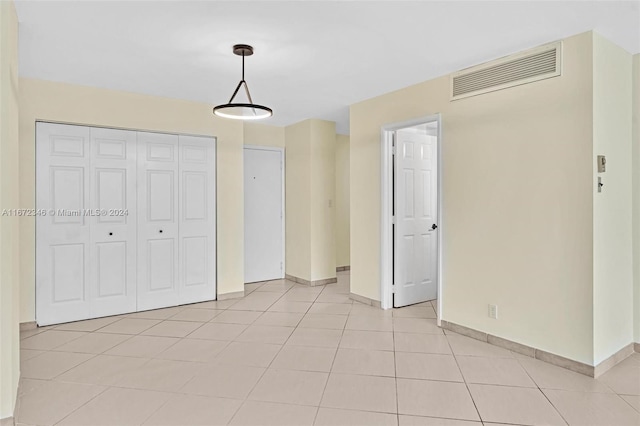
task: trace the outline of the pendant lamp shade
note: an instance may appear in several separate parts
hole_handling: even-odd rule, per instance
[[[233,47],[233,53],[242,57],[242,77],[235,89],[228,103],[219,105],[213,108],[214,115],[225,118],[245,120],[255,120],[267,118],[273,115],[273,111],[268,107],[254,103],[251,97],[248,86],[244,77],[244,62],[245,56],[251,56],[253,53],[253,49],[250,45],[238,44]],[[234,103],[234,100],[241,87],[244,87],[249,103]]]

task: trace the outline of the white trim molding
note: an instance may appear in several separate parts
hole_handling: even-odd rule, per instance
[[[533,347],[516,342],[474,329],[464,326],[443,320],[441,326],[447,334],[455,333],[518,353],[565,369],[591,377],[597,378],[628,357],[634,352],[634,344],[631,343],[625,346],[605,360],[595,366],[580,362]]]

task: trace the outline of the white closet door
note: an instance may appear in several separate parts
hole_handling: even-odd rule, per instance
[[[89,174],[90,162],[90,129],[85,127],[42,123],[36,123],[36,209],[46,211],[46,216],[36,216],[36,320],[39,325],[46,325],[88,318],[92,316],[86,284],[89,280],[90,260],[89,218],[84,215],[84,211],[89,208],[90,180]]]
[[[178,135],[137,132],[138,150],[138,268],[137,303],[138,311],[170,306],[179,304],[178,237],[179,212],[178,207]]]
[[[179,252],[179,290],[181,303],[191,303],[216,299],[215,283],[216,279],[215,203],[216,199],[215,182],[215,138],[179,135],[179,209],[180,213],[179,232],[180,243]]]
[[[36,123],[36,208],[45,214],[36,217],[36,318],[39,326],[211,300],[216,298],[216,197],[215,138],[183,136],[68,125]]]
[[[136,228],[136,133],[132,131],[98,128],[91,128],[91,189],[90,201],[92,216],[86,219],[90,220],[91,262],[89,285],[89,292],[92,303],[92,315],[98,317],[136,311]]]

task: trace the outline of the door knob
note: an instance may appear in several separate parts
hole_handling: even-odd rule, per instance
[[[113,234],[113,232],[109,232],[109,236],[112,236]]]
[[[161,229],[160,228],[159,233],[163,233],[163,230]]]
[[[431,230],[432,229],[433,230],[437,229],[438,226],[436,224],[432,224]]]

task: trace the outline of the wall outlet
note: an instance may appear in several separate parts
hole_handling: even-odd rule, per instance
[[[498,319],[498,309],[497,305],[488,304],[488,315],[489,317],[494,319]]]

